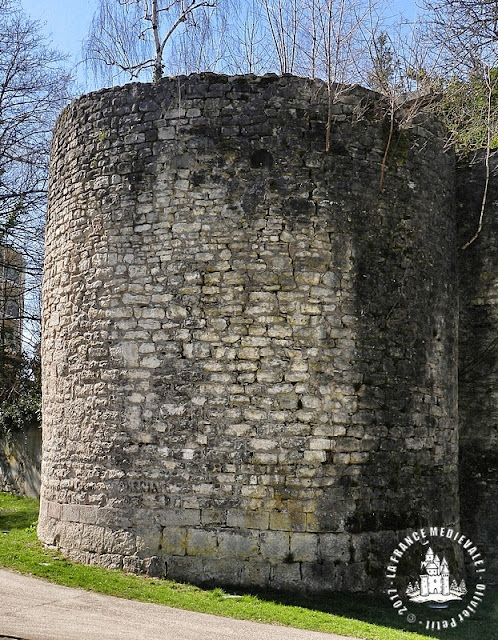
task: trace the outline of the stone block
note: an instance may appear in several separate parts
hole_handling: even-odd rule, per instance
[[[160,544],[161,552],[166,555],[185,555],[187,547],[187,529],[178,527],[169,527],[163,529]]]
[[[92,558],[95,558],[95,563],[100,564],[100,554],[92,554],[76,549],[64,549],[63,552],[64,554],[70,561],[81,564],[92,564]]]
[[[252,460],[255,464],[270,465],[276,465],[279,460],[279,455],[275,453],[271,453],[254,452],[252,456]]]
[[[55,541],[62,549],[66,550],[75,549],[77,550],[81,548],[81,539],[84,525],[72,522],[71,523],[67,523],[63,522],[59,523],[56,530]]]
[[[168,127],[162,127],[158,129],[158,139],[161,140],[174,140],[176,134],[176,130],[175,127],[170,126]]]
[[[157,520],[160,525],[165,527],[178,526],[200,526],[201,522],[201,513],[200,509],[165,509],[157,515]]]
[[[132,555],[136,552],[137,544],[135,535],[126,531],[113,531],[105,530],[104,535],[104,544],[105,550],[111,554],[118,555]]]
[[[259,539],[257,533],[247,532],[236,532],[235,531],[220,531],[218,535],[219,555],[223,557],[230,557],[240,559],[245,559],[257,556],[259,551]]]
[[[213,557],[217,551],[217,536],[216,532],[202,529],[187,529],[186,544],[186,549],[187,555],[194,556],[204,556]]]
[[[54,502],[46,502],[47,509],[47,513],[48,517],[56,520],[60,520],[62,516],[62,505],[58,503]],[[41,511],[42,516],[46,511]],[[41,504],[43,505],[44,501],[42,500]]]
[[[301,574],[301,567],[300,563],[292,563],[288,564],[280,564],[271,568],[270,581],[270,587],[279,590],[279,589],[286,590],[294,590],[299,589],[302,583]]]
[[[347,508],[347,501],[345,505],[341,500],[337,499],[332,505],[326,504],[322,507],[319,505],[315,511],[306,514],[306,531],[311,532],[337,531],[344,528],[345,513]]]
[[[371,585],[374,581],[368,579],[368,573],[366,570],[366,565],[359,563],[358,564],[344,565],[342,568],[343,581],[342,579],[343,589],[346,591],[359,593],[368,591]]]
[[[141,558],[137,556],[124,556],[122,562],[123,571],[130,573],[138,573],[142,572],[143,566]]]
[[[296,562],[316,562],[318,555],[318,536],[313,533],[306,533],[292,532],[290,538],[290,557]]]
[[[295,511],[274,511],[270,513],[270,529],[280,531],[306,531],[306,513]]]
[[[303,563],[301,566],[302,584],[305,589],[311,592],[325,592],[342,591],[343,583],[343,566],[328,562],[318,563]]]
[[[277,564],[285,561],[289,557],[290,549],[290,534],[282,531],[263,531],[260,536],[260,545],[261,555],[272,564]]]
[[[85,551],[90,551],[100,553],[104,551],[106,546],[104,536],[105,532],[106,532],[104,528],[93,525],[83,525],[82,527],[79,548]]]
[[[258,498],[263,498],[267,497],[270,492],[265,486],[257,485],[244,485],[241,489],[241,495],[244,497],[257,499]]]
[[[239,559],[231,558],[216,559],[212,558],[203,560],[203,564],[202,583],[209,585],[221,584],[227,586],[238,586],[241,582],[241,576],[243,568],[248,562]]]
[[[165,556],[166,566],[166,576],[168,579],[195,584],[199,584],[204,582],[203,560],[199,557],[167,555]]]
[[[165,578],[167,571],[167,566],[166,561],[163,557],[159,556],[151,556],[142,560],[141,567],[141,571],[151,577],[160,578]]]
[[[256,451],[272,451],[278,448],[278,444],[275,440],[258,438],[251,438],[249,442],[252,449]]]
[[[270,580],[271,566],[266,562],[259,562],[252,560],[244,562],[241,569],[240,578],[240,585],[244,587],[254,588],[254,587],[263,589],[268,587]]]
[[[286,324],[277,324],[268,327],[268,336],[271,338],[276,338],[281,339],[290,338],[292,335],[292,327]]]
[[[320,438],[314,437],[310,439],[310,449],[319,451],[322,450],[331,450],[331,440],[328,438]]]
[[[262,369],[257,371],[256,376],[258,382],[267,383],[277,383],[282,381],[283,377],[283,373],[281,369],[272,369],[274,370],[266,369]]]
[[[201,511],[201,522],[202,526],[225,525],[227,518],[227,514],[225,510],[209,508],[203,508]]]
[[[351,539],[349,535],[344,533],[325,533],[319,535],[318,556],[320,561],[332,563],[337,562],[349,562],[351,555],[350,546],[351,548]]]
[[[94,563],[102,566],[107,569],[112,570],[118,570],[123,568],[123,559],[122,555],[116,554],[100,554]]]
[[[304,460],[308,463],[324,463],[327,459],[327,455],[325,451],[304,451]]]
[[[80,522],[80,506],[73,504],[63,504],[62,509],[61,520],[68,522]]]
[[[248,529],[267,530],[269,527],[269,512],[261,511],[244,511],[228,510],[227,514],[226,523],[228,527],[243,529]]]
[[[242,347],[238,349],[237,355],[240,360],[248,360],[252,361],[260,359],[260,352],[259,348],[251,347]]]

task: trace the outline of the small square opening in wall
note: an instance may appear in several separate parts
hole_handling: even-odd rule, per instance
[[[268,150],[264,149],[260,149],[253,152],[250,158],[251,166],[253,168],[271,168],[274,163],[274,159],[272,154]]]

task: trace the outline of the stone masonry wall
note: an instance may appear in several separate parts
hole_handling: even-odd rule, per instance
[[[42,440],[41,430],[39,424],[25,425],[22,429],[4,432],[0,431],[0,491],[24,495],[30,497],[39,498],[40,492],[40,475]]]
[[[59,118],[53,142],[43,304],[44,433],[40,538],[78,560],[202,583],[301,589],[367,590],[377,586],[397,531],[433,524],[458,524],[455,228],[453,210],[453,158],[445,152],[439,126],[422,115],[407,128],[396,128],[388,156],[384,190],[379,192],[381,166],[389,131],[383,103],[377,94],[355,87],[338,87],[333,113],[331,149],[324,152],[328,97],[324,84],[290,76],[230,77],[205,74],[105,90],[75,100]]]
[[[486,560],[487,575],[490,582],[498,580],[498,519],[497,515],[498,493],[498,229],[498,203],[497,158],[492,158],[491,175],[482,230],[475,242],[460,253],[459,262],[460,320],[459,331],[459,375],[460,467],[460,485],[462,516],[462,530],[471,531]],[[458,167],[457,209],[459,247],[463,246],[477,231],[485,185],[485,165],[481,156],[480,161]]]

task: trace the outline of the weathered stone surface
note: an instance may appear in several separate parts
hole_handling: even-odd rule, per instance
[[[42,439],[40,425],[27,425],[21,431],[12,430],[0,431],[0,490],[38,498],[40,494],[40,472],[42,452]]]
[[[498,242],[498,183],[496,179],[497,161],[491,158],[491,178],[488,190],[482,230],[475,242],[459,253],[460,321],[459,334],[459,402],[460,442],[460,485],[462,512],[462,530],[471,532],[473,540],[486,560],[486,569],[490,581],[498,579],[498,519],[497,515],[498,493]],[[457,167],[458,238],[460,248],[473,237],[478,227],[485,187],[485,164],[482,156],[477,163]]]
[[[376,586],[369,571],[383,551],[370,531],[390,541],[396,531],[432,524],[454,525],[458,519],[456,369],[456,280],[453,202],[453,163],[435,122],[397,132],[388,160],[383,191],[379,192],[380,165],[386,140],[380,96],[357,87],[343,88],[334,107],[331,150],[324,152],[328,97],[323,84],[293,77],[227,77],[208,74],[99,91],[74,101],[60,116],[53,140],[43,303],[44,445],[40,538],[88,561],[196,582],[299,589],[364,589]],[[363,555],[352,553],[364,539],[371,542]]]

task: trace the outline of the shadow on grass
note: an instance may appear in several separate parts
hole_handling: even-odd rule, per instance
[[[450,640],[468,640],[473,637],[482,640],[498,640],[498,588],[488,588],[482,602],[471,617],[460,622],[457,616],[466,605],[459,603],[455,604],[452,610],[431,610],[425,605],[416,605],[408,603],[410,612],[416,616],[416,621],[411,624],[407,622],[406,616],[399,616],[385,595],[377,597],[357,594],[331,593],[327,595],[303,595],[274,592],[253,592],[258,598],[280,604],[301,607],[382,626]],[[426,629],[426,621],[450,619],[455,618],[457,627],[432,631]]]

